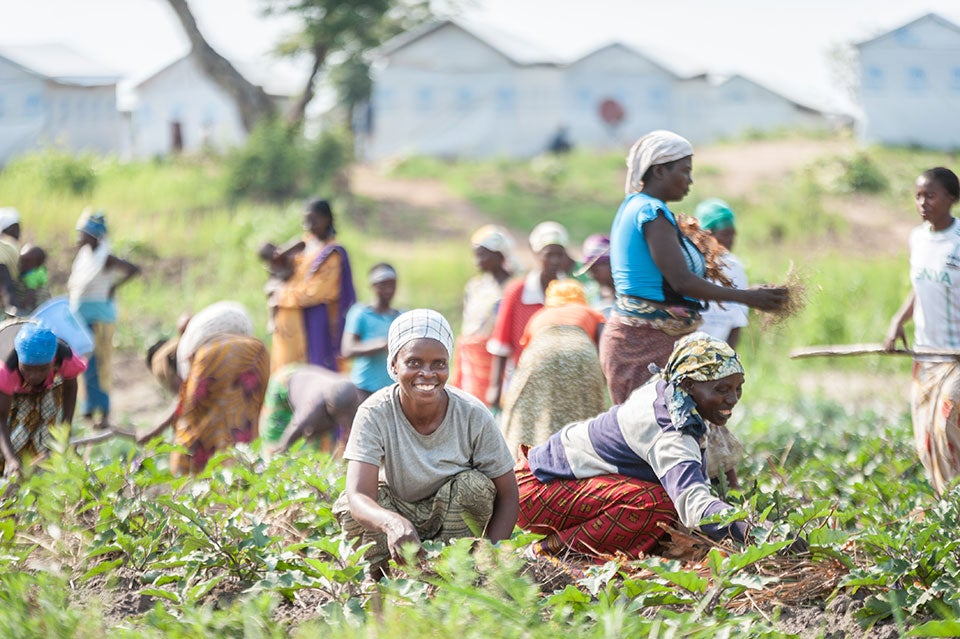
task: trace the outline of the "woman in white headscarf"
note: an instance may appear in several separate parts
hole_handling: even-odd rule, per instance
[[[568,260],[567,247],[570,238],[565,227],[555,221],[545,221],[535,226],[529,237],[529,244],[537,264],[524,278],[511,281],[505,287],[502,301],[498,309],[493,331],[487,344],[487,349],[493,357],[489,383],[486,395],[487,406],[499,409],[501,401],[501,395],[511,372],[518,362],[523,349],[522,338],[527,323],[533,315],[544,306],[546,288],[552,280],[565,278],[564,266]]]
[[[474,232],[471,238],[472,250],[479,273],[468,281],[464,289],[461,333],[456,342],[454,368],[450,381],[451,385],[461,388],[484,402],[489,384],[493,357],[487,349],[487,343],[492,333],[506,284],[515,270],[512,239],[506,229],[495,225],[485,225]]]
[[[786,303],[788,291],[784,288],[762,287],[739,289],[714,284],[706,278],[724,281],[717,255],[710,248],[715,246],[686,234],[682,229],[697,230],[695,225],[680,223],[666,203],[683,200],[692,184],[692,147],[687,140],[673,132],[660,130],[651,132],[637,140],[627,157],[626,195],[613,222],[610,237],[610,260],[616,292],[616,302],[601,338],[600,358],[614,404],[622,404],[632,391],[650,379],[649,364],[664,366],[678,338],[695,331],[701,322],[700,313],[706,300],[735,302],[763,310],[774,310]]]
[[[515,526],[519,506],[513,459],[491,414],[481,402],[460,390],[446,386],[449,359],[453,346],[452,330],[443,315],[431,309],[418,309],[401,314],[391,325],[388,338],[388,366],[395,383],[374,393],[358,409],[343,457],[348,461],[345,490],[332,509],[348,538],[375,543],[366,554],[375,571],[382,571],[387,559],[403,560],[402,547],[428,539],[446,541],[455,538],[484,536],[494,542],[508,538]]]

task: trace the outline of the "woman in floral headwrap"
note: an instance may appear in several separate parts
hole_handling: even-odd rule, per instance
[[[678,341],[664,369],[657,369],[654,378],[631,394],[627,401],[593,418],[569,424],[543,444],[524,452],[516,468],[521,500],[518,526],[547,536],[532,547],[534,553],[559,553],[570,551],[600,558],[620,553],[634,559],[652,551],[664,533],[657,523],[679,521],[716,539],[728,536],[743,542],[748,528],[742,521],[728,526],[701,524],[701,520],[731,507],[713,495],[706,474],[706,421],[725,425],[740,397],[745,374],[737,355],[726,343],[696,331]]]
[[[70,424],[73,418],[77,393],[77,377],[86,369],[86,364],[76,356],[65,342],[59,341],[50,330],[32,322],[25,322],[19,328],[14,343],[14,349],[0,368],[0,467],[5,475],[14,475],[20,468],[24,454],[35,456],[44,453],[48,448],[50,427],[62,422]]]
[[[737,302],[763,310],[775,310],[787,302],[786,288],[760,287],[737,289],[712,283],[706,278],[724,280],[717,254],[694,238],[695,222],[685,226],[668,207],[666,203],[683,200],[691,185],[693,148],[686,139],[669,131],[653,131],[636,141],[627,158],[626,195],[614,219],[610,235],[610,260],[616,292],[616,302],[608,320],[600,346],[600,356],[612,399],[616,403],[623,403],[633,390],[649,379],[648,364],[664,365],[676,339],[697,329],[704,300]]]
[[[480,273],[472,277],[467,283],[464,291],[461,333],[456,342],[454,365],[449,385],[460,388],[481,400],[485,401],[490,379],[493,356],[487,349],[487,343],[492,333],[505,287],[515,268],[512,239],[504,228],[494,225],[485,225],[475,231],[471,238],[471,244],[475,261]]]
[[[109,392],[111,384],[112,368],[113,336],[117,313],[115,295],[116,289],[141,272],[139,266],[113,255],[107,237],[107,229],[103,211],[84,210],[77,224],[78,238],[78,251],[73,263],[68,283],[71,309],[85,321],[94,336],[94,352],[90,355],[84,378],[86,394],[83,407],[83,415],[91,419],[96,411],[102,414],[97,426],[103,428],[109,427],[110,399]]]

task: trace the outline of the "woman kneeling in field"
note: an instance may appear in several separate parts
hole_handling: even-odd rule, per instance
[[[445,387],[453,339],[449,324],[440,313],[424,308],[401,314],[391,325],[388,336],[388,371],[396,383],[377,391],[359,407],[343,457],[348,460],[345,491],[333,508],[347,537],[375,542],[366,557],[378,572],[388,558],[402,561],[404,544],[418,546],[423,539],[446,541],[459,537],[475,537],[471,523],[494,543],[510,536],[517,518],[518,500],[512,457],[490,412],[479,400],[458,389]]]
[[[14,350],[0,369],[0,450],[3,454],[2,467],[4,474],[10,476],[20,470],[23,454],[40,455],[46,451],[50,437],[49,427],[62,422],[69,423],[73,420],[77,394],[77,378],[86,368],[86,364],[49,330],[33,322],[22,325],[15,339]]]
[[[657,523],[672,523],[678,517],[686,527],[697,528],[715,539],[727,536],[743,541],[747,525],[739,521],[727,527],[699,522],[730,507],[711,493],[705,462],[706,421],[721,425],[727,422],[740,397],[745,374],[738,357],[729,345],[698,331],[678,341],[664,369],[630,394],[627,401],[591,419],[569,424],[542,445],[524,451],[516,470],[521,500],[518,525],[533,532],[548,535],[534,545],[533,552],[553,554],[569,551],[600,557],[622,553],[633,559],[651,551],[665,533]]]

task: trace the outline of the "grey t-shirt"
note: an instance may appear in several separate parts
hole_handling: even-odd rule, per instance
[[[394,384],[376,392],[365,401],[358,410],[344,454],[344,459],[372,464],[380,468],[380,479],[390,486],[395,495],[403,501],[414,502],[433,496],[446,481],[465,470],[475,469],[492,479],[511,471],[514,463],[506,443],[489,410],[475,398],[455,388],[445,387],[449,400],[446,415],[438,428],[428,436],[418,433],[403,414],[399,397],[399,384]]]

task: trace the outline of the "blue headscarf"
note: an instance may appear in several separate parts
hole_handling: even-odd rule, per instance
[[[107,233],[107,229],[104,214],[102,210],[93,211],[85,210],[81,215],[77,223],[77,230],[88,234],[99,240],[105,239]]]
[[[14,341],[14,346],[20,364],[29,365],[43,365],[51,363],[54,359],[57,348],[57,338],[53,332],[37,323],[28,322],[21,327]]]

